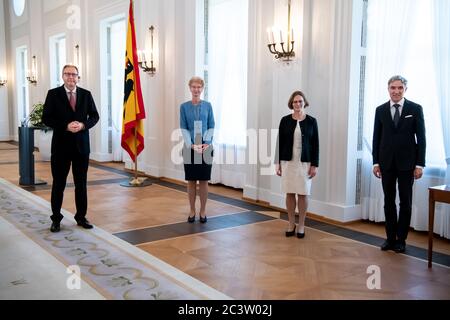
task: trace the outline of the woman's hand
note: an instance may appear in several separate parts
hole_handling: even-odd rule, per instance
[[[205,152],[207,148],[209,148],[210,145],[208,144],[203,144],[200,146],[201,152],[202,153],[204,153]]]
[[[204,153],[203,152],[202,147],[202,145],[198,145],[192,144],[191,147],[194,151],[200,154]]]
[[[281,177],[282,175],[282,170],[280,164],[276,164],[276,175],[277,175]]]
[[[314,166],[310,166],[310,168],[308,174],[310,179],[314,178],[316,176],[318,168]]]

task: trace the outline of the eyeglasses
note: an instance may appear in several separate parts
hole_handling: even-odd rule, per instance
[[[63,73],[64,76],[71,77],[76,77],[79,75],[76,73]]]

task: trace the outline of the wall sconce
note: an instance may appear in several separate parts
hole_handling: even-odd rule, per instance
[[[5,86],[7,83],[7,79],[2,76],[0,76],[0,86]]]
[[[74,55],[74,65],[78,67],[79,67],[80,61],[79,50],[79,46],[77,43],[74,48],[75,48]]]
[[[156,68],[154,66],[154,59],[153,55],[154,49],[154,26],[149,27],[150,35],[150,66],[147,65],[147,63],[146,56],[144,51],[138,51],[138,61],[139,65],[143,71],[150,74],[150,76],[154,76],[156,72]]]
[[[32,63],[31,70],[28,71],[28,74],[26,78],[29,82],[31,84],[37,85],[37,66],[36,57],[34,54],[32,57]]]
[[[291,28],[291,0],[288,0],[288,26],[286,34],[283,34],[283,30],[279,30],[279,43],[281,47],[281,52],[276,47],[277,45],[274,34],[274,28],[267,30],[268,34],[268,42],[269,40],[268,46],[270,53],[274,54],[276,59],[280,59],[286,62],[292,61],[295,56],[294,47],[294,35],[293,28]],[[285,43],[285,39],[287,40]]]

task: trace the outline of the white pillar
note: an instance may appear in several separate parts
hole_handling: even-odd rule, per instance
[[[7,141],[11,140],[9,129],[8,90],[8,86],[11,86],[11,81],[8,82],[10,83],[5,86],[0,86],[0,141]],[[10,80],[8,76],[7,71],[6,38],[6,24],[4,3],[2,0],[0,3],[0,77]]]

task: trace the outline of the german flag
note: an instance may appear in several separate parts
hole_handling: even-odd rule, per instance
[[[136,162],[137,157],[144,148],[144,125],[143,121],[146,117],[141,88],[139,70],[135,30],[133,10],[133,0],[130,0],[127,37],[126,46],[125,68],[124,87],[123,121],[122,128],[121,145],[128,153],[133,161]]]

